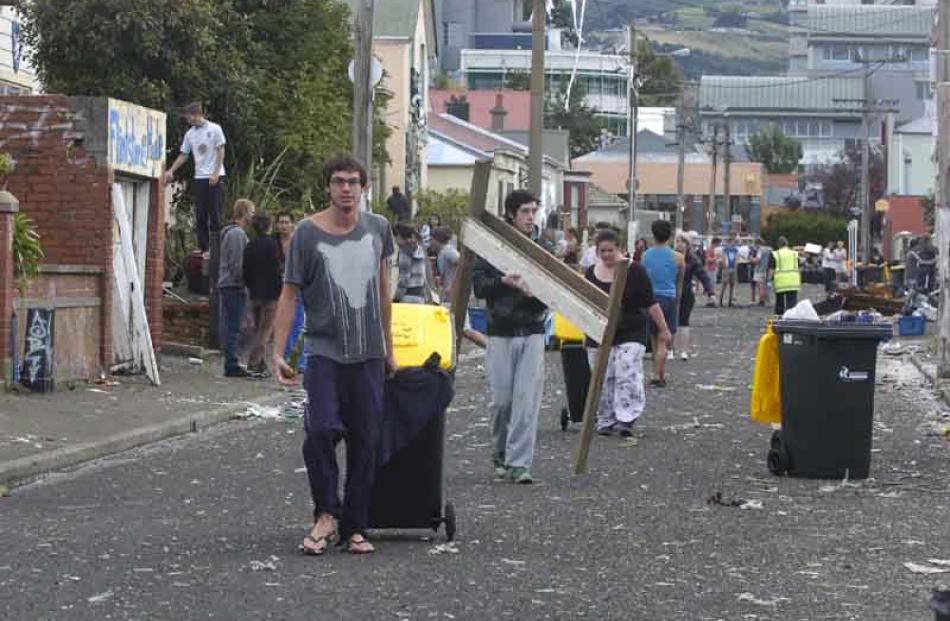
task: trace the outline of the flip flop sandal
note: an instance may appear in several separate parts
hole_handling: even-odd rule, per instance
[[[345,548],[348,553],[355,555],[363,555],[372,554],[376,552],[375,548],[372,545],[366,538],[360,535],[360,540],[356,541],[351,537],[347,542]],[[356,547],[365,544],[369,545],[369,549],[360,549]]]
[[[305,544],[309,542],[311,546],[303,545],[300,546],[301,553],[307,556],[321,556],[325,554],[327,550],[338,538],[338,534],[334,531],[329,534],[316,538],[309,534],[304,537]]]

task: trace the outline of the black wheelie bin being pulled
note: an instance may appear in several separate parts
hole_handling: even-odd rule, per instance
[[[449,502],[443,502],[445,412],[454,397],[454,381],[451,374],[439,368],[438,354],[434,355],[424,367],[402,369],[386,381],[384,411],[377,460],[377,471],[370,509],[369,523],[371,529],[431,529],[435,531],[444,525],[447,540],[453,541],[456,530],[455,507]]]
[[[773,434],[768,460],[769,469],[774,474],[809,478],[862,479],[869,477],[872,441],[877,346],[892,336],[892,325],[876,323],[830,323],[794,320],[775,321],[773,328],[779,339],[779,349],[782,405],[782,429]]]

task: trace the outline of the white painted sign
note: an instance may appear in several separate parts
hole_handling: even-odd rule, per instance
[[[119,100],[108,99],[108,164],[116,171],[152,178],[160,178],[164,165],[167,134],[166,123],[166,115],[162,112],[139,106]]]

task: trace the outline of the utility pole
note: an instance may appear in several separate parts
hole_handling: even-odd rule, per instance
[[[731,164],[732,160],[731,153],[731,131],[728,111],[724,115],[724,139],[723,143],[724,151],[723,155],[724,173],[724,185],[723,189],[724,205],[724,215],[729,225],[731,232],[732,222],[731,189]]]
[[[684,225],[684,214],[685,210],[684,197],[685,163],[685,157],[687,136],[686,113],[686,93],[685,88],[680,94],[679,105],[676,112],[677,150],[677,198],[675,222],[675,228],[677,233],[682,232]]]
[[[544,0],[533,0],[532,54],[531,79],[531,105],[529,151],[529,191],[543,201],[542,191],[543,177],[543,137],[545,80],[544,61],[545,43],[546,9]]]
[[[372,171],[373,117],[372,47],[375,0],[359,0],[354,23],[354,48],[355,52],[354,67],[352,145],[352,150],[355,157],[368,171]]]
[[[862,152],[860,186],[860,192],[859,196],[861,213],[861,247],[863,251],[863,260],[865,265],[870,265],[871,249],[871,218],[872,212],[869,203],[869,176],[870,158],[869,127],[870,103],[869,98],[870,88],[870,63],[864,62],[862,98],[864,102],[862,106],[862,125],[861,134]]]
[[[636,195],[638,188],[637,142],[638,138],[639,78],[639,64],[637,50],[635,22],[631,21],[628,31],[630,58],[628,80],[628,102],[629,118],[628,122],[629,144],[628,185],[628,249],[632,252],[638,233],[637,229],[638,221],[636,210]]]
[[[719,122],[713,121],[713,134],[711,140],[711,168],[710,183],[708,195],[706,235],[710,236],[715,235],[715,226],[714,228],[715,216],[717,175],[717,171],[719,140]]]
[[[937,152],[938,171],[935,222],[939,265],[938,274],[940,290],[938,316],[938,350],[939,356],[938,373],[941,378],[950,378],[950,55],[950,0],[941,0],[939,4],[937,70],[938,89],[937,94],[938,116],[938,129]]]
[[[862,98],[858,99],[836,98],[832,101],[836,103],[860,103],[860,108],[840,111],[860,114],[862,123],[861,136],[861,145],[862,149],[858,211],[861,215],[860,221],[859,244],[862,258],[865,264],[869,263],[871,255],[871,221],[873,214],[873,207],[870,203],[870,125],[871,115],[900,112],[893,107],[898,101],[893,99],[870,99],[870,79],[872,74],[886,64],[907,62],[903,57],[870,60],[862,57],[855,61],[863,65],[863,88]],[[872,64],[877,65],[874,69],[870,68]],[[940,0],[942,4],[947,0]]]

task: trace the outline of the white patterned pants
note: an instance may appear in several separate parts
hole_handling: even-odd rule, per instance
[[[645,346],[639,343],[622,343],[611,348],[608,364],[598,409],[597,429],[606,429],[619,422],[627,424],[635,422],[645,409],[645,397],[643,363],[645,352]],[[595,365],[598,349],[590,348],[587,352],[592,369]]]

